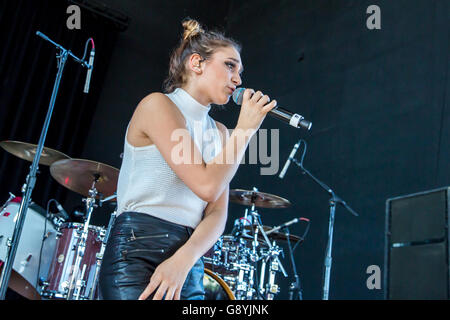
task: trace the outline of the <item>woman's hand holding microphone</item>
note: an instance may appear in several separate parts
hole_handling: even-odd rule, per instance
[[[237,122],[236,129],[251,130],[253,134],[258,130],[262,122],[269,111],[276,107],[277,103],[276,100],[270,101],[269,96],[265,95],[260,91],[255,92],[253,89],[248,89],[248,88],[244,91],[240,114]]]

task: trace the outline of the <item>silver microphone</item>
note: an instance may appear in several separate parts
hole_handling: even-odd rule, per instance
[[[267,235],[271,233],[275,232],[283,228],[298,222],[300,221],[300,218],[296,218],[294,219],[282,224],[282,225],[275,227],[272,229],[266,232]]]
[[[60,214],[64,220],[68,220],[70,217],[69,215],[58,201],[54,200],[56,204],[56,206]]]
[[[308,130],[310,130],[312,126],[312,122],[305,120],[305,118],[299,114],[293,113],[285,109],[278,107],[271,109],[268,114],[273,117],[286,123],[296,128],[302,128]],[[246,89],[241,87],[235,90],[232,95],[233,100],[237,105],[241,105],[243,101],[243,96]]]
[[[300,145],[301,141],[300,139],[294,146],[280,174],[279,173],[279,178],[282,179],[283,179],[291,163],[291,161],[294,157]]]
[[[93,48],[90,53],[90,57],[89,62],[90,67],[87,71],[87,74],[84,88],[83,92],[86,93],[90,92],[89,91],[91,75],[92,73],[94,60],[95,54],[95,49]]]

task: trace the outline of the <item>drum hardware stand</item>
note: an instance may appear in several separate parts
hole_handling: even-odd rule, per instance
[[[96,267],[91,291],[89,295],[89,300],[94,300],[94,297],[95,293],[98,283],[98,278],[104,253],[108,239],[109,239],[110,232],[114,223],[117,212],[115,210],[111,215],[107,229],[105,235],[103,239],[101,248],[99,253],[96,254]],[[108,201],[113,198],[116,197],[116,194],[113,195],[104,199],[100,200],[100,205],[101,207],[102,203]]]
[[[278,294],[280,288],[275,283],[275,276],[277,271],[278,273],[280,265],[279,262],[278,257],[281,252],[280,248],[274,244],[273,245],[274,250],[270,251],[269,259],[271,259],[269,270],[269,280],[267,286],[266,300],[273,300],[275,294]]]
[[[254,280],[253,282],[254,272],[254,267],[248,264],[241,260],[236,266],[239,270],[238,280],[236,284],[236,299],[238,300],[251,299],[255,290],[253,288]],[[248,283],[245,281],[244,277],[247,273],[248,276]]]
[[[259,293],[264,297],[264,293],[266,293],[265,300],[273,300],[275,294],[279,294],[279,287],[275,283],[275,278],[276,272],[280,271],[280,265],[277,259],[282,250],[278,247],[274,241],[272,245],[273,249],[268,252],[262,259],[260,279],[259,288]],[[268,262],[269,264],[269,273],[268,282],[264,287],[265,276],[265,272]]]
[[[89,191],[89,196],[81,200],[86,203],[86,217],[79,241],[77,245],[76,260],[74,266],[72,275],[70,279],[67,296],[67,300],[79,300],[82,288],[86,285],[85,281],[83,280],[86,267],[84,264],[81,274],[80,278],[77,279],[82,260],[86,247],[87,240],[89,232],[89,225],[92,214],[94,207],[97,207],[96,200],[96,196],[99,194],[95,186],[96,183],[101,176],[98,174],[94,174],[94,180],[91,187]]]
[[[323,296],[323,300],[328,300],[329,296],[329,288],[332,260],[331,254],[332,250],[333,233],[335,216],[336,206],[338,203],[345,207],[351,214],[355,216],[360,216],[355,211],[346,204],[346,202],[336,195],[333,190],[310,173],[303,165],[303,157],[301,163],[294,158],[291,160],[302,170],[302,174],[306,174],[327,192],[331,197],[329,200],[329,204],[330,214],[329,218],[328,241],[326,251],[326,255],[324,264],[325,268],[324,273]]]
[[[37,31],[37,35],[57,47],[59,54],[57,55],[58,63],[58,70],[50,102],[49,107],[34,158],[25,182],[22,188],[23,197],[17,214],[17,218],[11,242],[11,246],[8,246],[8,253],[5,259],[4,267],[0,279],[0,300],[4,300],[6,293],[19,241],[25,220],[25,216],[31,201],[31,195],[37,179],[38,166],[43,149],[55,103],[64,67],[69,56],[70,56],[84,67],[89,69],[93,67],[83,60],[75,56],[71,51],[64,48],[51,40],[41,32]]]
[[[257,234],[258,230],[259,230],[263,236],[269,248],[270,255],[275,250],[270,241],[267,235],[259,221],[260,214],[259,216],[258,212],[255,209],[255,204],[253,204],[251,210],[250,209],[250,214],[252,217],[252,222],[256,230],[255,234],[256,232]],[[285,277],[289,277],[288,276],[277,255],[275,258],[277,261],[279,265],[280,269]],[[259,190],[258,189],[254,187],[253,190],[257,192]]]
[[[282,272],[285,277],[289,277],[288,276],[278,257],[279,251],[278,247],[272,245],[262,225],[260,224],[259,219],[260,216],[256,209],[253,197],[252,195],[252,206],[250,211],[251,221],[253,225],[254,235],[254,239],[252,243],[252,259],[256,258],[255,263],[258,259],[256,252],[256,248],[259,244],[258,239],[258,232],[260,231],[264,238],[269,248],[269,250],[266,256],[268,260],[272,258],[270,269],[270,274],[269,279],[271,279],[269,284],[270,288],[267,290],[270,291],[274,287],[274,275],[273,270],[278,270],[278,267]],[[262,277],[264,277],[266,261],[263,266],[265,267],[261,269]],[[258,192],[257,188],[253,186],[253,191]],[[259,290],[264,287],[260,282],[260,288],[256,288]],[[267,296],[270,296],[269,292],[268,292]]]

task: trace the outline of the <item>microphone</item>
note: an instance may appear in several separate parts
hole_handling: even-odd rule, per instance
[[[276,107],[268,112],[273,117],[277,118],[277,119],[287,123],[292,126],[296,128],[302,128],[307,130],[311,130],[312,122],[305,120],[305,118],[299,114],[293,113],[285,109],[278,107]],[[245,89],[241,87],[236,89],[232,94],[233,100],[237,105],[241,105],[243,101],[243,97]]]
[[[289,221],[282,224],[282,225],[275,227],[265,233],[268,235],[269,234],[277,231],[280,230],[280,229],[299,222],[301,218],[296,218],[294,219]]]
[[[283,179],[291,163],[291,161],[294,157],[300,145],[301,141],[300,139],[294,146],[280,174],[279,173],[279,178],[282,179]]]
[[[59,213],[62,217],[64,220],[68,220],[70,218],[68,214],[62,206],[58,201],[54,200],[56,204],[57,209]]]
[[[95,56],[95,49],[94,47],[91,49],[89,61],[90,68],[87,70],[87,74],[84,88],[83,92],[86,93],[90,92],[89,91],[91,75],[92,74],[94,58]]]

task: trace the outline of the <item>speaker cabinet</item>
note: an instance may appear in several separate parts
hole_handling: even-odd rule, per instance
[[[448,220],[449,197],[450,187],[446,187],[424,192],[388,199],[386,203],[385,260],[384,277],[385,299],[449,299],[450,287],[449,278],[449,243]]]

